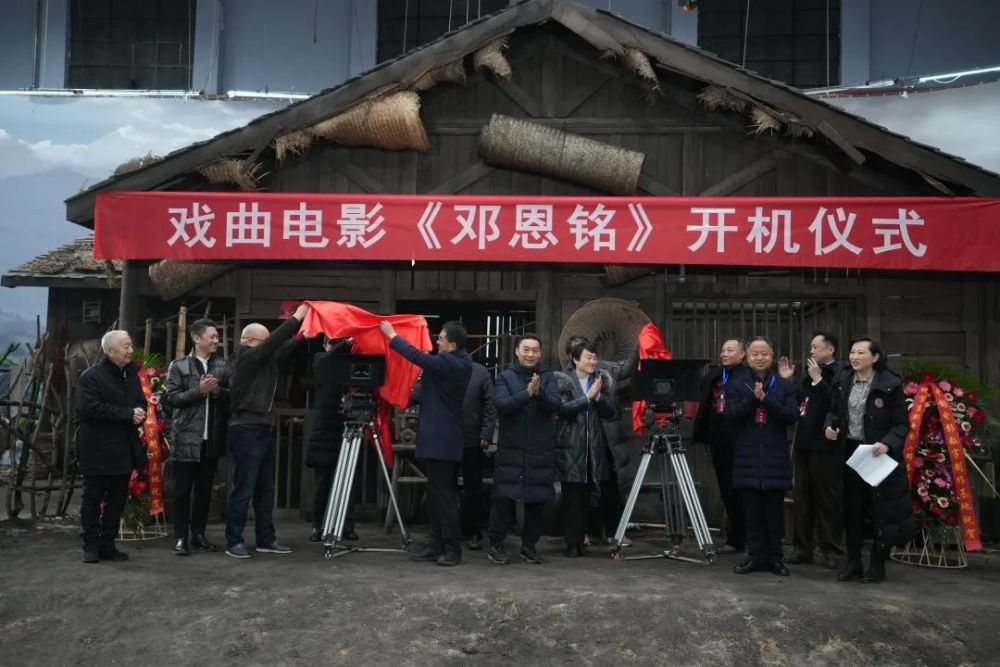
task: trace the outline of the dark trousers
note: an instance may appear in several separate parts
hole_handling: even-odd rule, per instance
[[[337,463],[331,466],[321,466],[314,468],[314,474],[316,487],[313,510],[313,528],[323,528],[327,509],[330,496]],[[351,499],[346,512],[342,536],[354,529],[354,508],[359,498],[361,486],[355,477],[352,484]]]
[[[483,528],[484,509],[483,476],[484,453],[478,445],[471,447],[466,447],[463,452],[463,458],[461,464],[461,472],[463,484],[461,502],[461,530],[464,537],[469,538],[475,535],[481,535]]]
[[[461,534],[457,485],[458,461],[450,461],[422,459],[427,475],[428,511],[431,528],[431,546],[461,550]]]
[[[839,552],[838,544],[840,540],[843,513],[840,502],[842,491],[843,476],[840,470],[844,462],[838,448],[832,447],[828,449],[796,449],[793,456],[794,482],[793,492],[794,540],[796,551],[805,556],[811,556],[815,542],[824,553]]]
[[[213,485],[218,459],[210,459],[198,462],[173,462],[175,497],[174,506],[175,539],[187,539],[189,535],[204,535],[209,511]]]
[[[581,545],[587,530],[588,520],[591,514],[591,501],[593,485],[589,483],[561,482],[561,501],[563,518],[564,538],[568,546],[576,546]],[[616,480],[600,482],[598,508],[602,528],[607,536],[614,536],[623,508]]]
[[[274,524],[272,519],[275,495],[274,482],[276,454],[276,444],[273,430],[249,426],[231,426],[228,431],[228,444],[232,477],[232,490],[229,497],[226,528],[227,548],[243,542],[243,533],[251,501],[254,508],[256,546],[268,546],[276,540]]]
[[[80,513],[81,513],[82,540],[84,548],[107,549],[112,546],[118,531],[121,517],[127,499],[130,475],[84,475]]]
[[[713,442],[710,446],[711,457],[716,476],[721,497],[727,515],[726,536],[726,542],[738,551],[742,551],[747,541],[747,530],[741,492],[732,490],[733,446],[731,442]]]
[[[499,545],[503,543],[508,533],[516,521],[516,501],[504,498],[496,497],[492,500],[489,527],[489,539],[491,545]],[[543,512],[545,503],[523,503],[524,518],[522,532],[522,545],[534,546],[541,537],[543,529]]]
[[[783,561],[782,543],[784,528],[784,491],[764,491],[744,489],[742,493],[743,506],[746,514],[746,529],[748,553],[751,561],[777,563]]]
[[[849,558],[860,560],[863,540],[866,532],[866,522],[873,521],[873,494],[872,487],[865,482],[853,469],[844,465],[844,482],[843,511],[847,552]],[[859,445],[858,441],[848,441],[845,450],[844,456],[849,457]]]

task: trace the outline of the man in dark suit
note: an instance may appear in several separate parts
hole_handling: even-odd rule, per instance
[[[417,433],[416,457],[424,463],[428,479],[428,509],[432,532],[431,542],[418,552],[411,555],[411,559],[419,561],[433,561],[442,566],[461,565],[461,533],[458,496],[456,486],[458,467],[463,457],[464,442],[463,423],[463,404],[472,371],[472,360],[465,348],[467,332],[462,322],[451,321],[444,324],[437,338],[439,354],[434,355],[419,351],[398,335],[390,323],[384,320],[379,327],[389,340],[389,348],[423,369],[420,398],[420,414]]]
[[[814,535],[822,555],[821,564],[828,569],[836,569],[842,525],[841,491],[843,478],[839,443],[827,440],[824,435],[825,420],[831,406],[833,382],[841,368],[835,359],[838,341],[835,336],[826,332],[815,332],[811,341],[806,376],[798,387],[800,418],[795,434],[792,460],[794,479],[793,491],[794,537],[795,552],[784,561],[791,564],[810,563],[814,561]],[[779,360],[780,377],[791,380],[796,367],[786,357]]]
[[[130,473],[134,469],[142,476],[146,475],[147,456],[138,436],[138,428],[145,420],[147,403],[142,391],[136,367],[132,362],[133,344],[126,331],[110,331],[103,336],[101,342],[104,358],[81,375],[77,400],[78,423],[77,446],[80,472],[83,476],[83,490],[81,504],[81,517],[84,563],[96,563],[100,560],[125,561],[129,556],[115,548],[114,541],[127,498]]]
[[[496,410],[494,404],[494,384],[488,370],[480,364],[473,363],[471,375],[463,406],[465,444],[461,466],[463,489],[461,504],[461,521],[463,534],[469,541],[469,550],[481,550],[484,509],[483,471],[485,452],[492,443],[496,424]]]

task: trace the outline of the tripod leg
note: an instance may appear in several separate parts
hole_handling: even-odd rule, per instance
[[[335,527],[335,535],[338,541],[342,537],[347,512],[349,508],[357,463],[363,435],[360,429],[354,433],[354,437],[351,442],[346,463],[345,479],[341,490],[340,499],[341,505],[337,517],[337,521]]]
[[[400,528],[402,540],[404,547],[409,545],[411,541],[408,531],[402,519],[392,482],[382,451],[380,438],[376,430],[371,431],[374,445],[382,472],[386,482],[390,498],[391,505]]]
[[[641,461],[618,526],[615,533],[612,548],[612,556],[616,555],[621,550],[621,544],[624,538],[626,530],[642,487],[643,481],[647,472],[652,454],[648,449],[643,453]]]
[[[711,561],[714,555],[714,547],[689,468],[684,449],[678,446],[671,448],[670,455],[675,475],[684,500],[688,515],[692,523],[697,541],[707,560]]]
[[[346,427],[341,442],[340,453],[331,486],[329,498],[324,519],[323,534],[324,541],[329,547],[339,539],[339,535],[334,535],[334,529],[336,525],[336,519],[340,511],[340,496],[346,473],[346,454],[354,437],[353,427]]]
[[[676,547],[683,541],[685,525],[683,511],[676,478],[668,464],[667,453],[662,453],[659,459],[661,486],[661,491],[667,535]]]

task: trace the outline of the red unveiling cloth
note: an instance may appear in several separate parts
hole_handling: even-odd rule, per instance
[[[672,354],[666,347],[662,333],[656,325],[648,323],[639,331],[638,338],[640,369],[642,359],[672,359]],[[633,430],[638,435],[644,434],[644,424],[646,405],[646,401],[634,401],[632,411]]]
[[[388,340],[381,332],[378,326],[381,321],[389,321],[401,337],[419,350],[428,351],[432,348],[426,320],[420,315],[395,315],[385,316],[374,314],[352,305],[337,302],[319,301],[306,301],[310,309],[298,332],[298,336],[314,337],[322,333],[332,338],[352,337],[354,344],[352,349],[355,353],[386,355],[386,383],[378,391],[379,398],[401,408],[407,407],[412,389],[420,373],[420,368],[388,348]],[[387,407],[381,406],[376,421],[386,463],[391,467],[393,459]]]

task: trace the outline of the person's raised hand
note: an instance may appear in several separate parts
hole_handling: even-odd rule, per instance
[[[586,396],[589,400],[593,400],[597,398],[602,390],[603,384],[602,378],[598,378],[597,380],[592,383],[591,387],[587,390]]]
[[[779,357],[778,366],[779,375],[785,379],[791,379],[793,376],[797,365],[791,363],[786,356]]]
[[[389,339],[394,338],[397,334],[392,324],[384,320],[380,322],[379,327],[382,333]]]
[[[766,395],[764,389],[763,384],[760,382],[755,383],[753,394],[758,400],[763,401]]]
[[[301,303],[297,308],[294,313],[294,317],[301,322],[304,320],[310,309],[309,305],[305,303]]]
[[[816,361],[810,357],[807,361],[807,373],[813,382],[819,382],[822,378],[822,369]]]

